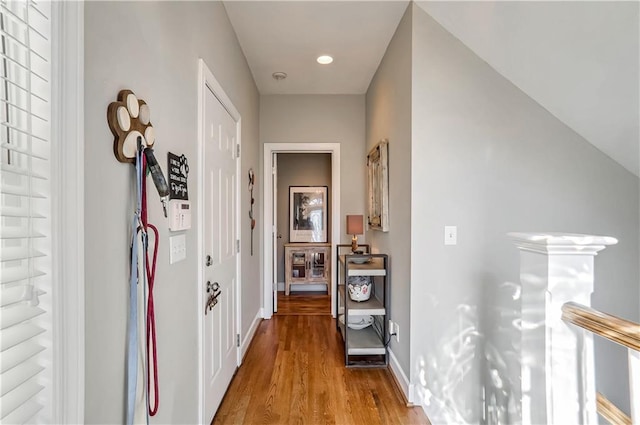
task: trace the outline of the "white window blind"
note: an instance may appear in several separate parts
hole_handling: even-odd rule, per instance
[[[0,423],[46,423],[51,419],[52,355],[51,312],[52,308],[50,163],[51,113],[50,108],[51,88],[50,3],[43,1],[14,1],[0,0],[0,108],[1,190],[0,217],[2,223],[0,237]]]

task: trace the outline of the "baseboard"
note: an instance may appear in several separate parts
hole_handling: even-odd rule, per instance
[[[250,345],[256,333],[258,326],[262,320],[262,309],[260,309],[256,315],[249,329],[242,342],[241,347],[241,358],[243,362],[245,356],[248,351]]]
[[[388,348],[389,358],[389,369],[394,380],[400,391],[406,405],[408,406],[412,406],[409,390],[410,388],[410,383],[407,377],[404,372],[400,366],[398,361],[392,350]]]
[[[437,417],[436,412],[430,412],[429,406],[427,405],[426,401],[428,398],[426,395],[428,389],[414,383],[410,385],[409,390],[409,394],[411,402],[410,405],[413,406],[421,407],[427,417],[428,418]]]
[[[308,292],[327,291],[328,286],[325,284],[292,284],[291,287],[291,291],[300,292]]]
[[[310,291],[308,292],[319,291],[323,291],[327,290],[327,284],[292,284],[291,289],[293,291],[299,292],[303,292]],[[277,285],[279,293],[285,291],[285,283],[280,281]]]

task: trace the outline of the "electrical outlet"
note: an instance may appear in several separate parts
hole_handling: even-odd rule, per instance
[[[399,325],[391,320],[389,320],[389,334],[390,336],[394,336],[396,337],[396,341],[399,342]]]

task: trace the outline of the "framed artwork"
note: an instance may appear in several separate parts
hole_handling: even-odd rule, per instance
[[[370,151],[367,157],[368,183],[368,224],[370,229],[379,230],[385,232],[389,231],[389,200],[388,153],[388,139],[383,139]]]
[[[289,222],[290,220],[289,236],[290,242],[319,242],[323,243],[327,242],[327,215],[328,207],[327,196],[328,188],[325,186],[289,186],[289,192],[290,198],[289,203],[290,207]]]

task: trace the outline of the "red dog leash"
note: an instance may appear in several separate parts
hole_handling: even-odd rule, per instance
[[[146,157],[143,156],[142,202],[141,217],[146,236],[145,253],[146,269],[148,286],[147,305],[146,335],[147,355],[147,394],[149,415],[153,416],[157,413],[159,405],[159,388],[157,350],[156,329],[155,314],[153,292],[154,288],[157,259],[159,244],[159,233],[157,228],[152,224],[148,223],[147,208],[146,183],[146,176],[147,170]],[[149,261],[148,248],[148,228],[154,231],[154,249],[152,262]],[[151,391],[151,366],[153,366],[153,387],[154,401],[152,405],[149,395]]]

